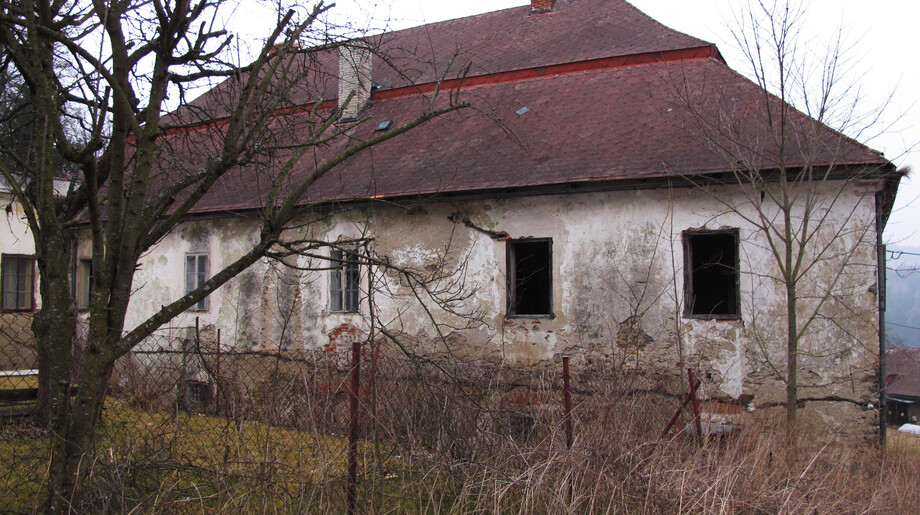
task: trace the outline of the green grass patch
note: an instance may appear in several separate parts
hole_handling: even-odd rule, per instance
[[[38,388],[38,376],[16,376],[14,377],[0,377],[0,390],[22,389],[33,388]]]
[[[47,441],[45,432],[31,427],[9,424],[0,426],[0,461],[3,465],[0,469],[0,501],[1,511],[20,512],[32,510],[36,503],[42,482],[46,478],[47,466]]]
[[[201,511],[226,510],[229,505],[240,511],[297,512],[308,498],[341,496],[347,463],[347,440],[252,422],[237,423],[230,419],[184,412],[146,412],[134,408],[124,401],[109,398],[97,433],[96,451],[83,495],[89,509],[107,511],[129,511],[141,506],[143,511]],[[0,475],[0,505],[13,512],[28,512],[34,509],[47,473],[48,447],[47,434],[24,426],[6,425],[0,434],[0,460],[5,466]],[[360,469],[370,473],[372,450],[369,443],[359,445]]]

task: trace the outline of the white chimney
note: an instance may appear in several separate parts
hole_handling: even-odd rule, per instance
[[[370,100],[372,83],[371,76],[373,54],[369,48],[353,43],[340,45],[338,104],[340,109],[344,109],[341,119],[354,119]]]

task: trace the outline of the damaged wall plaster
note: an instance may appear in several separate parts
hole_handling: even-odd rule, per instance
[[[752,397],[755,404],[782,402],[785,388],[773,369],[784,369],[784,293],[765,239],[738,215],[714,207],[710,194],[693,188],[585,193],[427,204],[407,210],[392,206],[341,212],[308,227],[308,237],[329,241],[373,237],[369,244],[380,259],[433,280],[434,288],[454,297],[457,313],[444,313],[428,302],[438,326],[434,325],[400,272],[376,268],[374,297],[381,323],[422,351],[496,363],[551,364],[562,352],[572,355],[575,364],[614,360],[634,369],[672,375],[680,362],[697,368],[704,380],[704,395],[728,398]],[[853,187],[836,209],[850,220],[836,243],[842,256],[819,264],[801,285],[803,296],[819,293],[831,283],[846,302],[828,302],[821,313],[841,315],[836,319],[817,318],[803,343],[801,366],[805,396],[834,395],[871,403],[875,356],[878,348],[872,226],[874,216],[872,199]],[[359,313],[331,312],[329,270],[298,271],[263,260],[212,294],[207,312],[186,312],[171,322],[174,327],[190,326],[198,316],[203,326],[222,327],[224,343],[246,349],[324,349],[336,353],[367,332],[367,269],[362,269],[362,297]],[[230,218],[186,222],[142,259],[126,327],[133,327],[159,307],[184,293],[184,255],[208,251],[214,272],[244,251],[257,235],[255,222]],[[688,319],[683,316],[683,230],[737,228],[739,232],[741,315],[737,320]],[[552,318],[506,318],[506,243],[501,232],[513,238],[552,238]],[[297,266],[328,268],[323,259],[298,257]]]

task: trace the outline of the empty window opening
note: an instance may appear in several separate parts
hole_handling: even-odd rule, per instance
[[[552,317],[552,239],[547,239],[509,240],[507,250],[508,286],[508,315]]]
[[[330,277],[330,310],[336,312],[357,312],[359,303],[360,272],[356,254],[338,249],[332,249],[330,255],[332,266]]]
[[[0,266],[2,270],[2,309],[10,311],[30,311],[35,308],[34,297],[34,272],[35,258],[32,256],[3,254]]]
[[[188,254],[186,257],[186,294],[202,286],[209,278],[209,261],[208,254]],[[208,297],[204,297],[193,306],[190,310],[195,311],[208,311]]]
[[[738,230],[724,230],[720,231],[685,231],[683,237],[685,256],[685,316],[701,318],[737,318],[740,314],[739,308],[740,302],[738,238]]]

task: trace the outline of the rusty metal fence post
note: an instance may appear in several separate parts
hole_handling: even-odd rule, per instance
[[[690,403],[693,413],[695,426],[698,439],[702,444],[703,440],[699,405],[697,395],[697,391],[701,383],[697,381],[691,367],[687,369],[690,386],[689,391],[683,401],[666,425],[659,438],[664,438],[675,423],[685,407]]]
[[[215,409],[216,415],[220,416],[221,412],[220,398],[221,390],[221,330],[219,327],[217,330],[216,352],[215,375]]]
[[[572,409],[572,401],[570,383],[569,356],[562,356],[563,372],[563,383],[564,405],[564,417],[566,436],[566,443],[567,449],[571,449],[573,444],[573,432]]]
[[[701,417],[697,393],[700,383],[695,378],[692,367],[687,369],[690,384],[692,385],[690,390],[694,420],[697,436],[700,443],[704,443],[704,437],[701,425]]]

